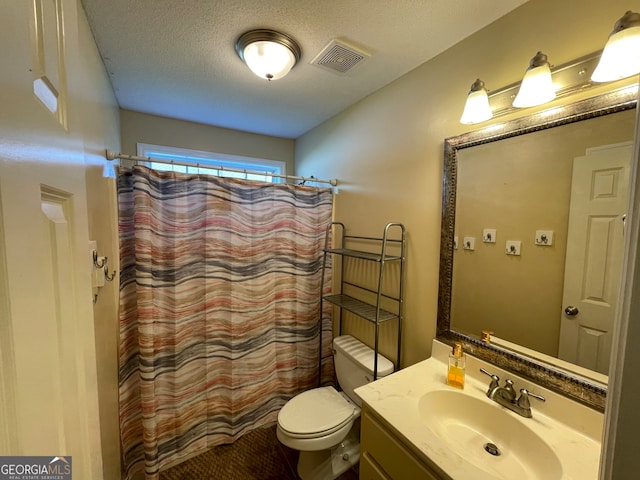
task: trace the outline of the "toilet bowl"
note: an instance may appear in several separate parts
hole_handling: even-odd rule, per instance
[[[321,387],[302,392],[287,402],[278,414],[277,437],[281,443],[300,452],[297,469],[301,480],[333,480],[357,463],[359,459],[360,415],[361,401],[352,390],[373,380],[374,351],[353,337],[347,335],[334,338],[334,363],[339,384],[342,389],[339,393],[333,386]],[[393,364],[383,356],[378,355],[378,377],[386,376],[393,371]]]

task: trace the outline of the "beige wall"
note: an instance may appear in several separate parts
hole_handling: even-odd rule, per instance
[[[443,149],[443,139],[474,129],[458,123],[469,87],[478,76],[493,90],[520,80],[531,57],[539,50],[543,50],[553,64],[559,65],[602,48],[616,20],[632,6],[625,0],[604,1],[590,0],[579,4],[552,0],[532,0],[521,7],[299,138],[296,143],[296,174],[339,179],[340,192],[336,199],[336,219],[345,222],[352,233],[375,235],[390,221],[404,222],[408,231],[408,243],[403,364],[409,365],[429,356],[436,325]],[[517,114],[493,122],[514,118]],[[606,86],[595,91],[606,91]]]
[[[92,36],[84,12],[77,18],[81,41],[78,46],[80,63],[85,81],[82,86],[83,109],[82,130],[84,149],[89,238],[97,242],[99,255],[107,256],[110,273],[119,269],[119,250],[117,226],[118,222],[115,179],[106,177],[113,174],[112,166],[104,158],[105,149],[120,150],[119,110],[106,72]],[[118,309],[119,299],[118,276],[111,282],[105,282],[105,287],[98,289],[98,296],[93,308],[94,320],[100,431],[102,450],[103,480],[121,479],[118,382],[118,346],[119,340]]]
[[[122,152],[131,155],[137,155],[137,143],[143,143],[191,149],[203,151],[281,161],[285,161],[288,175],[294,173],[294,140],[262,135],[200,124],[125,110],[121,110],[121,126]]]
[[[117,223],[114,214],[113,180],[102,178],[105,147],[119,149],[118,108],[108,78],[96,49],[79,0],[61,0],[64,32],[64,66],[68,87],[68,130],[64,129],[33,95],[33,77],[32,38],[29,26],[33,24],[32,2],[3,2],[0,17],[0,79],[3,101],[0,117],[0,200],[2,207],[0,222],[0,255],[6,254],[6,262],[0,262],[0,287],[5,281],[3,310],[0,314],[2,370],[0,391],[14,401],[8,410],[0,408],[0,454],[47,455],[73,455],[74,478],[119,479],[120,473],[117,397],[116,308],[117,289],[110,285],[104,289],[95,308],[91,301],[91,266],[88,248],[89,238],[98,240],[102,253],[118,261],[113,237]],[[69,233],[70,258],[74,261],[66,269],[65,298],[74,298],[75,302],[64,303],[65,314],[58,313],[45,295],[58,282],[48,277],[51,268],[39,260],[53,256],[43,248],[41,195],[42,185],[68,199],[66,214],[72,223],[59,231]],[[50,53],[55,46],[45,41],[45,49]]]
[[[461,150],[458,154],[456,229],[460,246],[454,253],[454,262],[451,322],[455,330],[478,336],[483,329],[491,330],[499,337],[549,355],[557,356],[562,302],[573,159],[585,155],[588,148],[631,141],[634,135],[636,111],[630,110],[618,113]],[[534,234],[537,229],[554,230],[553,246],[538,246],[534,245]],[[522,242],[522,254],[518,257],[505,255],[505,240],[518,240]],[[482,228],[497,228],[497,243],[482,243]],[[461,243],[466,236],[476,237],[475,251],[464,250]]]

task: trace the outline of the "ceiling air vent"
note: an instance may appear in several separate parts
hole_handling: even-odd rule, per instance
[[[337,73],[342,74],[347,72],[360,62],[370,57],[371,55],[344,42],[334,39],[309,63]]]

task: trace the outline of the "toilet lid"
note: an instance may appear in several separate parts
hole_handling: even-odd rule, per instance
[[[357,408],[350,403],[332,387],[320,387],[299,394],[287,402],[278,415],[278,422],[281,428],[292,433],[307,435],[334,430],[350,420]]]

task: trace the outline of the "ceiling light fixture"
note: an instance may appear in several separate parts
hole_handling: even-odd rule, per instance
[[[597,82],[605,82],[619,80],[640,73],[640,14],[628,11],[617,21],[604,49],[599,63],[591,77],[592,81]]]
[[[488,95],[483,81],[478,79],[471,85],[460,122],[463,124],[473,124],[482,122],[491,118],[492,116],[492,112],[489,103]]]
[[[267,80],[276,80],[285,76],[301,57],[301,49],[294,39],[285,34],[267,29],[256,29],[243,34],[236,40],[235,49],[239,56],[256,75]]]
[[[517,95],[513,102],[513,106],[517,108],[523,108],[537,106],[548,102],[552,100],[556,97],[555,89],[552,80],[550,65],[545,54],[539,51],[530,61],[529,66],[525,73]]]

